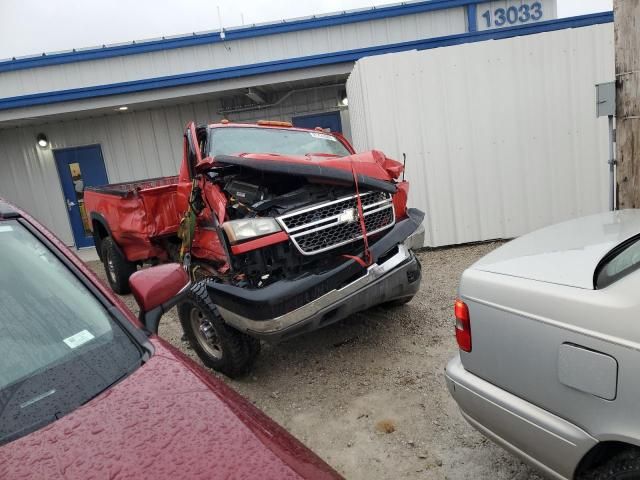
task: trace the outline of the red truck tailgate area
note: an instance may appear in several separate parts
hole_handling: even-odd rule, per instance
[[[153,244],[154,238],[175,233],[179,227],[180,217],[176,202],[177,196],[178,177],[174,176],[136,182],[114,184],[86,189],[85,201],[89,212],[101,212],[108,224],[113,238],[123,250],[128,260],[133,261],[164,255],[164,250]]]

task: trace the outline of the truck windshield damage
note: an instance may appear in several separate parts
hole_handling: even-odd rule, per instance
[[[178,308],[185,334],[204,363],[231,376],[244,372],[258,353],[260,339],[276,341],[325,326],[376,304],[409,302],[420,286],[420,265],[412,250],[423,246],[422,212],[407,208],[408,183],[400,178],[404,166],[375,150],[357,154],[342,136],[319,131],[226,123],[197,128],[190,123],[185,134],[185,155],[178,179],[167,182],[142,182],[88,189],[86,196],[96,243],[110,283],[118,293],[128,293],[128,277],[143,263],[188,260],[191,277],[197,284],[190,299]]]

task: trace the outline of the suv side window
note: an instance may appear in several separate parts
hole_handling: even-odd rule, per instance
[[[640,238],[636,237],[624,243],[617,247],[604,257],[596,269],[595,278],[595,288],[599,289],[607,287],[621,278],[640,268]]]

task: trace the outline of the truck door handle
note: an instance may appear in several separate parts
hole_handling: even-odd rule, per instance
[[[66,198],[66,203],[69,211],[70,210],[72,209],[72,207],[76,206],[76,203],[67,199]]]

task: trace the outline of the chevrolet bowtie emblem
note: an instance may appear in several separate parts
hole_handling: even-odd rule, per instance
[[[355,209],[347,209],[340,213],[338,217],[338,222],[341,223],[351,223],[356,221],[357,219],[357,214]]]

